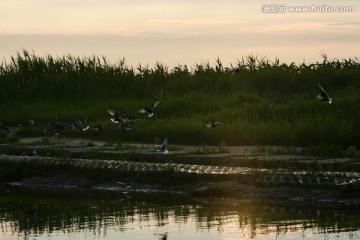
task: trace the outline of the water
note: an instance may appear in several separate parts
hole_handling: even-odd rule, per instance
[[[2,187],[0,189],[0,240],[24,239],[31,240],[49,239],[53,240],[74,239],[146,239],[153,240],[160,239],[166,231],[168,240],[181,239],[297,239],[359,239],[360,211],[357,207],[331,206],[324,204],[320,206],[313,206],[309,203],[299,202],[284,202],[224,199],[197,199],[181,195],[133,193],[126,195],[119,192],[64,190],[43,190]]]

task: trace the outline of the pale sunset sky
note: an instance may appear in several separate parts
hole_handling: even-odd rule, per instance
[[[24,49],[41,56],[47,55],[60,56],[68,54],[76,56],[105,56],[112,64],[124,57],[128,65],[136,66],[140,63],[152,66],[158,61],[172,68],[178,64],[191,66],[208,61],[213,64],[218,56],[226,67],[231,63],[236,65],[237,59],[251,55],[264,56],[272,61],[277,57],[281,62],[301,64],[322,61],[321,52],[327,54],[329,58],[343,59],[360,57],[360,0],[273,0],[225,0],[221,1],[205,0],[85,0],[0,0],[0,49],[2,62]],[[331,7],[346,6],[354,7],[352,12],[289,12],[291,6],[327,6]],[[282,13],[270,13],[270,4],[285,6]]]

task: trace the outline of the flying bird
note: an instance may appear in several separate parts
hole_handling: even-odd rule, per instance
[[[219,125],[223,123],[217,121],[215,122],[211,122],[207,124],[207,127],[211,128],[215,128]]]
[[[122,119],[119,113],[113,110],[109,109],[107,111],[111,116],[110,120],[115,123],[121,123],[122,121]]]
[[[320,84],[319,82],[317,85],[318,87],[318,91],[319,89],[320,93],[317,97],[317,99],[319,99],[321,101],[325,101],[329,103],[330,104],[332,103],[332,99],[330,97],[324,89]]]
[[[150,107],[144,107],[140,109],[139,110],[140,113],[147,113],[148,115],[148,117],[152,117],[154,114],[154,109],[160,102],[161,101],[156,101],[155,103],[154,101]]]

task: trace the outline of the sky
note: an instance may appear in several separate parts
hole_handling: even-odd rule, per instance
[[[207,62],[214,63],[216,58],[220,58],[224,65],[236,64],[238,60],[249,55],[268,58],[271,62],[278,58],[280,62],[301,64],[322,61],[321,53],[325,53],[331,59],[344,59],[360,57],[360,0],[225,0],[219,1],[203,0],[72,0],[0,0],[0,54],[3,62],[25,49],[40,56],[51,55],[60,57],[68,54],[76,56],[105,56],[109,62],[116,63],[124,57],[128,65],[147,64],[151,67],[157,62],[173,67],[179,65],[193,65]],[[350,12],[328,12],[325,8],[338,7],[350,7]],[[291,12],[292,7],[300,7],[301,11]],[[318,10],[305,11],[308,6]]]

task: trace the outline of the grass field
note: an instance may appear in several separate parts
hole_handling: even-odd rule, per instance
[[[83,137],[123,142],[127,141],[148,142],[160,141],[163,137],[167,137],[170,143],[184,144],[235,145],[263,144],[293,146],[334,145],[345,147],[351,146],[360,147],[360,63],[358,59],[330,60],[323,54],[323,61],[310,64],[285,64],[276,59],[272,61],[267,59],[249,56],[225,68],[219,58],[214,63],[196,64],[192,66],[180,65],[172,69],[163,64],[159,63],[154,66],[128,66],[123,58],[116,63],[108,63],[105,57],[78,57],[69,55],[60,57],[47,56],[41,57],[25,50],[7,61],[3,61],[0,66],[0,122],[8,126],[17,126],[22,120],[33,119],[38,123],[33,129],[20,129],[18,136],[41,136],[49,121],[58,116],[65,122],[71,122],[78,118],[83,119],[87,115],[90,126],[100,123],[105,126],[104,131],[97,133],[91,131],[64,134]],[[133,131],[123,131],[110,121],[107,109],[117,110],[121,115],[126,114],[141,118],[133,127]],[[333,103],[320,102],[316,97],[318,94],[317,83],[321,84],[333,99]],[[158,100],[160,104],[156,107],[154,117],[148,118],[137,110]],[[219,121],[223,123],[216,128],[207,128],[206,124],[211,121]],[[0,137],[6,138],[6,134],[1,133]]]

